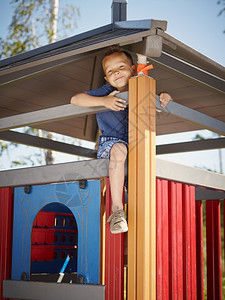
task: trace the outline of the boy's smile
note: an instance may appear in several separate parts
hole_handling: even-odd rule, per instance
[[[128,90],[128,82],[131,77],[135,74],[136,70],[136,66],[131,64],[130,60],[127,57],[124,53],[114,53],[104,58],[102,63],[104,72],[105,72],[105,80],[119,91],[124,91]]]

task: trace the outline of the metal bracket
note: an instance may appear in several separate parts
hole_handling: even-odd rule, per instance
[[[22,272],[21,275],[21,280],[26,281],[28,280],[28,274],[26,272]]]
[[[25,186],[24,189],[24,193],[29,194],[31,193],[31,186],[29,185],[27,186]]]
[[[79,188],[81,189],[85,189],[87,181],[86,179],[81,179],[83,180],[79,180]]]

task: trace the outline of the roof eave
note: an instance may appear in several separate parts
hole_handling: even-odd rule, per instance
[[[14,63],[25,60],[37,55],[42,54],[76,43],[94,36],[102,34],[110,31],[122,29],[127,29],[148,30],[156,27],[156,23],[162,22],[162,26],[165,28],[165,21],[152,20],[148,20],[132,21],[124,21],[112,23],[80,34],[58,41],[54,43],[50,44],[28,51],[11,57],[0,60],[0,68],[5,67]]]

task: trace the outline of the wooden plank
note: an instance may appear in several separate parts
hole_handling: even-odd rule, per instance
[[[17,280],[3,280],[3,299],[7,298],[14,299],[45,300],[63,300],[61,299],[73,300],[77,298],[80,300],[92,299],[93,300],[104,300],[105,287],[100,285],[85,284],[55,283],[37,282]]]
[[[131,78],[129,85],[129,147],[129,157],[128,162],[129,166],[128,187],[129,188],[128,199],[129,203],[128,208],[128,262],[128,299],[133,300],[137,299],[137,263],[136,259],[137,255],[137,215],[136,217],[137,210],[136,206],[137,206],[136,198],[137,190],[136,182],[137,182],[137,145],[137,107],[136,103],[137,93],[137,78]]]
[[[146,167],[150,162],[144,160],[146,148],[145,141],[145,127],[149,124],[145,124],[145,109],[147,109],[147,103],[145,103],[146,93],[146,88],[145,84],[144,77],[139,77],[141,79],[137,78],[138,82],[138,102],[136,102],[138,112],[137,127],[137,170],[136,168],[137,176],[137,199],[136,197],[137,205],[137,293],[138,299],[145,299],[144,295],[146,294],[146,299],[149,299],[149,293],[146,289],[144,276],[145,274],[144,269],[149,263],[149,256],[145,255],[144,250],[145,244],[143,240],[144,239],[145,225],[145,213],[149,213],[145,209],[145,203],[146,201],[145,196],[146,182],[147,178],[145,178],[146,174],[145,163]]]
[[[110,229],[110,223],[106,223],[105,234],[106,235],[105,242],[105,300],[124,300],[124,234],[111,234]],[[111,210],[112,202],[110,188],[109,179],[107,179],[106,188],[106,221],[111,214]]]
[[[101,205],[100,210],[101,214],[100,219],[100,227],[101,225],[100,231],[101,229],[100,236],[100,283],[101,285],[105,285],[105,240],[106,232],[105,228],[106,220],[106,215],[105,211],[106,209],[105,205],[106,195],[106,178],[102,178],[101,183]]]
[[[206,226],[207,248],[207,295],[208,299],[215,300],[222,300],[222,285],[221,262],[221,232],[220,209],[220,200],[214,201],[206,201]]]
[[[169,234],[168,211],[168,180],[156,179],[156,189],[157,201],[156,199],[157,207],[157,296],[156,300],[169,300],[169,242],[168,238]]]
[[[203,206],[202,201],[198,201],[195,203],[196,221],[196,257],[197,277],[197,299],[200,300],[204,300],[204,265],[203,246]]]
[[[169,182],[169,254],[170,258],[169,265],[170,279],[169,283],[170,299],[183,299],[183,261],[182,228],[182,184],[175,182]]]
[[[182,119],[198,126],[203,129],[207,129],[223,135],[224,135],[225,131],[225,123],[217,119],[215,119],[208,115],[206,115],[200,112],[171,101],[168,103],[166,107],[162,109],[162,108],[159,101],[157,96],[156,103],[156,108],[174,116],[178,117]]]
[[[184,300],[196,300],[197,293],[196,292],[196,239],[195,216],[195,187],[188,185],[182,185],[183,194],[182,198],[183,206],[183,269],[184,283],[183,287],[184,291]]]
[[[189,167],[184,165],[180,165],[176,163],[172,163],[168,161],[156,158],[157,165],[156,163],[157,170],[156,168],[157,177],[180,182],[187,183],[192,185],[199,186],[216,189],[224,191],[225,189],[225,177],[224,175],[213,172],[202,170],[198,168]]]
[[[150,251],[150,299],[154,300],[156,297],[156,139],[155,141],[156,135],[156,113],[155,109],[156,93],[156,88],[154,79],[149,81],[150,101],[150,105],[149,114],[148,118],[150,122],[149,127],[149,147],[148,151],[149,161],[149,165],[150,169],[148,174],[149,178],[147,183],[146,183],[149,188],[147,197],[146,198],[146,202],[150,201],[149,214],[150,215],[149,222],[150,231],[149,250],[147,247],[146,251]],[[146,217],[147,221],[148,219],[147,215]]]
[[[95,150],[66,143],[60,142],[53,140],[49,139],[18,132],[13,131],[9,130],[10,131],[6,131],[0,132],[0,139],[6,140],[14,143],[18,143],[31,146],[45,149],[49,149],[54,151],[58,151],[64,153],[83,156],[83,157],[96,158],[97,155]]]
[[[162,145],[158,145],[156,149],[157,153],[157,155],[162,154],[186,152],[192,151],[196,151],[214,149],[220,149],[225,148],[225,138],[213,138],[215,139],[200,140],[188,142],[176,143],[166,144]]]
[[[88,160],[66,163],[62,163],[54,165],[33,167],[24,168],[12,170],[2,171],[0,173],[0,187],[33,185],[62,182],[76,181],[84,179],[93,179],[107,177],[108,175],[108,159],[92,159]]]
[[[40,124],[49,122],[62,120],[67,118],[84,116],[90,114],[94,114],[97,112],[105,111],[106,109],[103,107],[94,107],[88,108],[75,106],[71,104],[67,104],[45,109],[44,109],[27,113],[16,115],[10,117],[2,118],[0,124],[0,131],[7,130],[13,128],[25,126],[29,125],[32,126]]]
[[[130,144],[129,159],[129,187],[131,187],[132,191],[129,190],[129,200],[128,213],[129,219],[128,242],[128,299],[155,299],[156,295],[156,202],[155,187],[156,183],[155,170],[155,80],[146,76],[141,76],[130,79],[130,88],[129,92],[130,96],[129,103]],[[137,249],[131,249],[132,245]],[[130,225],[130,217],[132,221]]]
[[[11,275],[11,266],[12,244],[13,221],[13,203],[12,188],[1,188],[0,191],[0,300],[3,300],[3,280],[9,279]]]

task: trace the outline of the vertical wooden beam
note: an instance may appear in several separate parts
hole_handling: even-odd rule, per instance
[[[137,95],[138,83],[135,77],[134,79],[130,79],[129,88],[129,143],[128,176],[128,190],[129,188],[128,197],[128,203],[129,201],[128,210],[128,260],[128,283],[127,294],[129,300],[133,300],[137,299],[137,235],[137,218],[136,214],[137,210],[137,203],[136,199],[137,193],[137,172],[136,174],[137,166],[137,122],[138,118],[137,113]]]
[[[209,199],[206,203],[206,227],[207,249],[207,295],[208,299],[213,300],[222,300],[222,283],[221,260],[221,231],[220,208],[220,200],[209,201]]]
[[[110,223],[107,222],[105,232],[105,287],[106,285],[105,292],[105,300],[123,300],[124,298],[124,233],[118,234],[111,234],[110,229]],[[111,214],[111,210],[112,202],[110,188],[109,179],[107,179],[106,184],[106,221]]]
[[[105,203],[106,197],[106,178],[103,178],[101,181],[101,209],[100,213],[101,215],[100,220],[101,232],[100,236],[101,240],[100,245],[100,265],[100,283],[101,285],[105,285],[105,237],[106,211],[106,207]]]
[[[128,218],[128,279],[128,300],[140,299],[145,300],[156,300],[156,196],[155,149],[156,120],[155,117],[155,79],[145,76],[131,78],[129,84],[129,167]]]
[[[203,246],[203,206],[202,201],[196,201],[195,208],[196,206],[196,252],[197,272],[197,299],[200,300],[204,300],[204,265]]]
[[[182,227],[183,229],[182,222],[182,184],[177,182],[169,182],[169,254],[170,258],[169,263],[169,270],[170,274],[169,287],[170,299],[176,300],[183,299],[183,244]]]
[[[6,299],[2,297],[3,293],[3,280],[8,279],[10,278],[11,274],[11,267],[12,247],[12,243],[13,221],[13,205],[12,188],[1,188],[0,191],[0,298],[1,300]]]
[[[182,184],[183,194],[182,198],[183,206],[183,263],[183,300],[197,300],[196,275],[196,229],[195,225],[196,221],[195,210],[195,187],[187,184]]]
[[[166,180],[156,178],[156,186],[157,220],[157,296],[157,300],[169,300],[169,242],[168,238],[169,234],[169,227],[168,204],[168,181]]]
[[[225,271],[225,200],[224,198],[222,204],[223,202],[223,213],[224,221],[223,219],[224,229],[223,227],[224,233],[224,267],[223,265]]]

